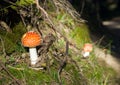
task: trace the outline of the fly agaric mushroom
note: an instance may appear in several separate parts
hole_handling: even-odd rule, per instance
[[[29,47],[29,51],[30,55],[31,65],[35,65],[37,62],[38,58],[37,53],[36,46],[40,45],[41,42],[41,38],[39,34],[33,31],[28,31],[30,32],[25,33],[22,38],[21,41],[23,46],[25,47]]]
[[[85,45],[84,43],[83,52],[83,57],[85,57],[85,58],[89,56],[91,51],[92,51],[93,47],[92,44],[88,43],[86,43]]]

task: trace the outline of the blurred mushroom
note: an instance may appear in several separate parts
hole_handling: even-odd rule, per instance
[[[21,41],[23,46],[25,47],[29,47],[29,51],[30,55],[31,65],[35,65],[37,62],[38,58],[37,53],[36,46],[40,45],[41,41],[41,36],[37,33],[33,31],[28,31],[30,32],[25,33],[22,38]]]
[[[85,57],[85,58],[89,56],[91,51],[93,50],[93,48],[92,44],[88,43],[86,43],[85,45],[84,43],[83,52],[83,57]]]

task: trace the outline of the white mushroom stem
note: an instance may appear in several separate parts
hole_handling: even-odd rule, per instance
[[[36,48],[29,48],[30,57],[31,63],[31,65],[35,65],[36,64],[38,59],[37,52]]]
[[[83,55],[85,58],[89,56],[90,54],[90,52],[84,52]]]

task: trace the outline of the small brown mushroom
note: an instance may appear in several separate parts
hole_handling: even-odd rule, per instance
[[[83,51],[83,55],[84,57],[88,57],[90,54],[90,53],[93,49],[93,48],[92,44],[88,43],[86,43],[85,45],[84,43]]]

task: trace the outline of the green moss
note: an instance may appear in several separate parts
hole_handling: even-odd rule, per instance
[[[1,48],[1,52],[4,48],[6,52],[9,53],[13,52],[16,46],[15,42],[16,44],[16,39],[15,41],[13,40],[15,36],[14,34],[8,33],[4,31],[0,31],[0,35],[2,39],[3,44],[4,42],[4,47],[1,42],[2,50]],[[14,42],[13,43],[13,41],[14,41]]]
[[[27,6],[34,3],[34,1],[32,0],[19,0],[15,3],[19,6]]]
[[[71,31],[70,36],[72,39],[73,40],[74,40],[80,48],[81,46],[82,48],[83,44],[91,42],[90,38],[89,33],[88,27],[85,25],[80,25],[82,26],[77,26]]]
[[[67,67],[66,65],[65,69],[68,74],[71,74],[69,75],[68,76],[71,81],[72,82],[68,84],[73,85],[83,85],[83,83],[86,84],[87,82],[88,81],[84,79],[86,78],[81,74],[83,73],[79,71],[83,69],[78,69],[75,63],[73,63],[69,64],[71,63],[67,64]],[[67,81],[67,80],[66,79],[66,81]]]
[[[2,38],[2,42],[4,43],[4,46],[2,46],[2,43],[0,43],[2,47],[1,48],[0,50],[2,51],[4,47],[5,48],[6,53],[10,54],[9,53],[12,53],[14,51],[19,48],[18,47],[20,47],[20,43],[19,46],[18,46],[18,44],[16,43],[21,42],[21,37],[26,30],[25,29],[22,23],[21,22],[14,27],[12,33],[10,33],[3,30],[0,31],[0,36]],[[20,49],[20,48],[19,49]]]
[[[11,67],[9,67],[9,72],[18,79],[22,80],[20,79],[24,80],[24,82],[28,85],[34,85],[32,84],[37,85],[41,85],[45,84],[45,83],[49,85],[49,84],[52,80],[52,78],[48,73],[43,70],[39,70],[39,71],[31,69],[27,66],[24,64],[22,64],[17,66]]]

